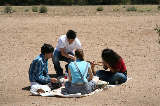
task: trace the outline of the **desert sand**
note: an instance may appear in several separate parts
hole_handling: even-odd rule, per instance
[[[102,106],[106,105],[125,106],[159,106],[160,104],[160,46],[158,34],[154,29],[156,24],[160,25],[160,12],[146,12],[142,13],[136,12],[130,12],[126,13],[122,12],[110,12],[106,11],[102,12],[93,11],[89,11],[91,7],[89,5],[87,12],[83,12],[82,10],[72,12],[68,11],[64,11],[66,7],[61,11],[51,11],[51,9],[56,7],[49,7],[50,11],[45,14],[29,12],[16,12],[9,14],[0,13],[0,74],[1,72],[0,81],[0,106],[26,106],[30,105],[37,106],[59,106],[63,105],[68,106],[74,105],[75,106],[81,105],[82,106]],[[65,34],[70,29],[71,29],[77,32],[77,37],[81,42],[85,55],[85,60],[92,61],[101,61],[101,54],[102,50],[108,47],[117,52],[123,59],[125,61],[128,72],[128,77],[132,77],[132,79],[123,84],[107,90],[99,92],[91,96],[80,98],[72,98],[50,97],[32,96],[30,92],[30,84],[28,76],[28,71],[30,64],[34,58],[40,54],[41,47],[44,43],[48,43],[56,47],[59,37]],[[55,76],[54,66],[51,59],[49,61],[49,73],[51,77]],[[96,70],[103,68],[99,66],[96,66]],[[65,62],[61,62],[62,67],[64,68]],[[82,8],[78,6],[77,9]]]

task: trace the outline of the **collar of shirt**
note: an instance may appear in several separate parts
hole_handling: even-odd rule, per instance
[[[79,59],[77,59],[76,62],[81,62],[81,60]]]
[[[45,64],[48,60],[47,58],[46,60],[43,54],[40,54],[40,57],[42,57],[42,59],[44,62]]]

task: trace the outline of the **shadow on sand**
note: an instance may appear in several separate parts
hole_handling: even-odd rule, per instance
[[[22,90],[25,90],[30,91],[31,86],[26,87],[22,88]]]
[[[22,90],[25,90],[30,91],[31,87],[32,86],[30,86],[22,88]],[[57,75],[55,74],[49,74],[50,78],[57,78]]]
[[[49,74],[49,77],[52,78],[57,78],[57,74]]]

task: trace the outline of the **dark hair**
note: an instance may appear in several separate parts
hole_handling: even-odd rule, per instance
[[[121,56],[120,56],[115,52],[111,49],[107,48],[102,51],[102,55],[101,56],[103,60],[107,63],[108,63],[113,69],[115,65],[118,60],[120,60]]]
[[[54,47],[52,45],[44,43],[44,44],[41,48],[41,54],[45,55],[45,53],[53,53],[54,51]]]
[[[82,61],[84,61],[83,54],[84,56],[83,50],[81,49],[77,49],[75,52],[75,56]]]
[[[68,30],[67,34],[66,35],[68,39],[75,39],[76,37],[76,32],[72,30]]]

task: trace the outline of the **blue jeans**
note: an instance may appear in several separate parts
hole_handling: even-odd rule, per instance
[[[63,70],[60,65],[60,61],[64,61],[68,63],[67,65],[66,63],[65,67],[67,72],[68,72],[68,64],[72,62],[75,60],[68,58],[67,58],[61,55],[61,52],[57,50],[55,50],[53,54],[52,60],[54,65],[55,70],[58,76],[61,75],[63,75]],[[67,53],[74,56],[75,55],[71,52]]]
[[[111,83],[116,83],[114,82],[119,81],[119,83],[125,83],[127,80],[127,76],[126,76],[122,73],[117,72],[115,73],[114,74],[109,71],[101,70],[97,70],[96,75],[103,80]]]
[[[69,94],[73,94],[78,93],[87,94],[95,90],[96,86],[96,82],[92,80],[88,81],[90,82],[86,82],[82,84],[80,84],[80,85],[75,83],[71,83],[67,81],[66,83],[65,81],[65,88]]]

